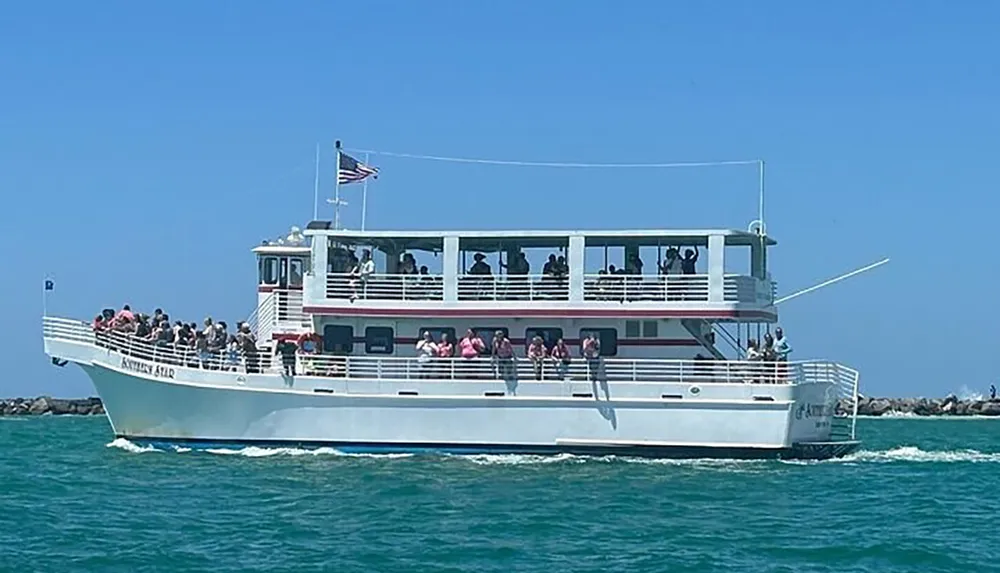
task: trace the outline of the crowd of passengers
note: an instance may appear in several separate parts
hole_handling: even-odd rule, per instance
[[[225,370],[237,369],[241,358],[245,360],[248,372],[257,372],[260,368],[257,341],[248,324],[239,322],[235,331],[230,334],[226,322],[206,317],[201,328],[195,323],[188,323],[178,320],[172,323],[169,315],[159,308],[150,315],[132,311],[129,305],[124,305],[121,310],[106,309],[94,318],[92,325],[97,334],[119,334],[127,337],[125,350],[132,350],[165,362],[177,361],[179,356],[188,365],[214,366]],[[162,351],[162,356],[158,356],[158,351]]]

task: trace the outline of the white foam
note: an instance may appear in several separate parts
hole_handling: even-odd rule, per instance
[[[271,448],[265,447],[249,446],[239,449],[217,448],[205,449],[204,452],[219,455],[232,455],[255,458],[277,456],[313,456],[328,455],[348,457],[363,457],[390,459],[412,457],[413,453],[387,453],[383,454],[371,453],[352,453],[342,452],[333,448],[325,447],[306,449],[301,448],[279,447]]]
[[[105,446],[107,447],[121,449],[131,453],[137,453],[156,452],[161,451],[150,445],[144,446],[140,446],[124,438],[117,438]]]
[[[862,450],[847,456],[828,461],[839,462],[863,462],[886,463],[894,462],[947,463],[965,462],[970,463],[1000,463],[1000,453],[985,453],[974,450],[949,450],[927,451],[915,446],[904,446],[884,451],[870,451]]]

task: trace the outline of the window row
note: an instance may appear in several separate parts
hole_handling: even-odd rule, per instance
[[[365,328],[364,337],[355,337],[354,328],[348,325],[327,325],[323,331],[323,352],[333,354],[353,354],[355,344],[364,344],[364,353],[369,354],[394,354],[397,341],[393,327],[383,326],[370,326]],[[600,344],[600,355],[605,356],[616,356],[618,348],[618,337],[616,328],[585,328],[579,330],[579,339],[573,342],[582,348],[583,341],[591,335],[595,335]],[[546,347],[550,350],[560,339],[564,339],[563,329],[555,327],[526,328],[523,342],[526,347],[535,336],[541,337]],[[418,329],[420,333],[429,332],[436,342],[440,342],[445,335],[452,344],[457,344],[459,336],[454,327],[425,327]],[[489,353],[492,348],[494,333],[499,331],[509,338],[509,329],[505,327],[472,327],[473,331],[484,343]],[[406,339],[407,344],[412,342]]]

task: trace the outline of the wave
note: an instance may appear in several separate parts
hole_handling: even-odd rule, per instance
[[[266,447],[248,446],[240,448],[218,448],[196,449],[176,445],[164,450],[150,445],[141,446],[123,438],[118,438],[105,445],[107,447],[116,448],[132,453],[166,452],[185,453],[202,453],[227,456],[238,456],[255,458],[277,456],[317,456],[328,455],[346,457],[355,457],[386,458],[390,459],[411,457],[415,454],[409,453],[393,453],[377,454],[344,452],[328,447],[306,449],[302,448],[282,447],[270,448]]]
[[[773,463],[773,460],[753,459],[721,459],[709,458],[687,459],[649,458],[611,455],[603,456],[586,456],[565,453],[554,455],[510,454],[441,454],[440,457],[468,462],[476,465],[509,466],[547,464],[609,463],[643,464],[728,469],[743,468]],[[803,465],[838,463],[1000,463],[1000,452],[991,453],[974,450],[923,450],[916,446],[902,446],[886,450],[862,450],[841,458],[820,461],[800,460],[781,460],[782,464]],[[279,456],[330,456],[384,459],[414,458],[415,453],[350,453],[327,447],[309,449],[285,447],[259,447],[195,449],[179,446],[162,449],[149,445],[141,446],[123,438],[118,438],[105,445],[110,448],[117,448],[130,453],[170,452],[181,453],[200,453],[214,455],[256,458]]]
[[[945,463],[965,462],[970,463],[1000,463],[1000,453],[986,453],[975,450],[949,450],[927,451],[915,446],[903,446],[883,451],[872,451],[862,450],[842,458],[827,461],[840,463],[859,462],[884,463],[896,462]]]

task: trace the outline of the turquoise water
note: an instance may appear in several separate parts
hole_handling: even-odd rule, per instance
[[[144,451],[113,438],[104,418],[0,418],[0,571],[455,571],[789,571],[997,571],[996,495],[1000,495],[1000,420],[891,419],[858,421],[864,451],[838,462],[649,461],[640,459],[512,456],[345,456],[332,451],[265,450],[252,448],[213,452]]]

